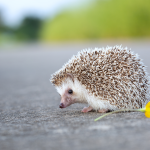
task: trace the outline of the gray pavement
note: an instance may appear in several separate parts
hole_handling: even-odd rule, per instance
[[[56,91],[49,81],[50,75],[57,70],[74,54],[78,51],[84,48],[104,47],[108,45],[113,46],[116,44],[130,47],[134,51],[140,54],[140,56],[148,67],[148,71],[150,74],[150,44],[149,40],[115,41],[90,42],[78,43],[68,43],[44,45],[40,44],[26,45],[22,45],[14,47],[6,47],[4,48],[0,47],[0,150],[71,150],[98,150],[102,149],[109,150],[136,150],[150,150],[150,119],[146,118],[143,113],[131,112],[114,114],[106,117],[99,121],[95,122],[93,120],[102,114],[94,112],[85,113],[81,113],[81,109],[86,105],[80,104],[75,104],[65,109],[58,109],[60,98]]]

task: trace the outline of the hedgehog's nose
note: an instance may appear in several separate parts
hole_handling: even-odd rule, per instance
[[[59,108],[64,108],[64,104],[62,103],[60,103]]]

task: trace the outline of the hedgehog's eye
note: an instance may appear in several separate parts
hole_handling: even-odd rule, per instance
[[[73,92],[73,90],[71,89],[67,91],[69,92],[67,93],[72,94]]]

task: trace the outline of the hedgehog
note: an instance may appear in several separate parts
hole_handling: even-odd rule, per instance
[[[59,107],[61,108],[65,108],[72,104],[77,103],[84,103],[88,104],[88,107],[84,107],[81,112],[88,112],[94,110],[98,112],[106,112],[115,110],[120,109],[136,109],[141,108],[147,104],[149,97],[149,77],[145,67],[141,59],[140,60],[138,54],[134,54],[130,49],[120,46],[108,47],[104,48],[86,49],[79,52],[75,55],[59,70],[52,75],[50,81],[55,87],[57,91],[61,97],[61,101]]]

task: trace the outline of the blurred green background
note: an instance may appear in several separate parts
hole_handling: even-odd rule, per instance
[[[88,5],[82,5],[78,7],[72,7],[69,9],[63,10],[53,17],[45,18],[46,19],[41,19],[36,16],[29,15],[24,18],[20,24],[14,27],[10,25],[5,25],[3,22],[2,17],[0,17],[0,42],[11,41],[19,42],[34,41],[48,42],[59,41],[95,40],[117,38],[150,38],[150,0],[94,0],[89,2],[88,1]]]

